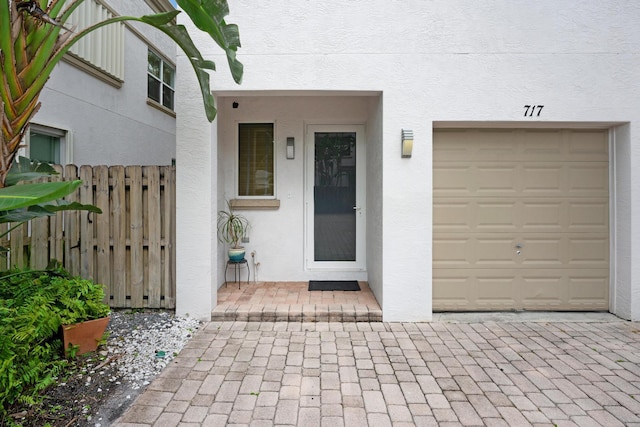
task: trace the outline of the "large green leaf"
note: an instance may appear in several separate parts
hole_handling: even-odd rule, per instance
[[[46,177],[53,175],[58,175],[58,173],[50,164],[33,161],[26,157],[21,156],[16,158],[9,172],[5,181],[5,186],[12,186],[21,181],[27,181],[39,178]]]
[[[54,182],[14,185],[15,186],[5,187],[0,189],[0,211],[8,211],[25,207],[30,206],[43,204],[63,197],[71,193],[81,185],[82,181],[78,180],[72,181]]]
[[[0,212],[0,223],[5,223],[10,222],[19,223],[42,217],[51,216],[61,211],[69,211],[82,210],[94,213],[102,213],[101,209],[92,205],[86,205],[76,202],[58,201],[54,204],[38,205],[30,206],[26,208],[12,210],[7,212]]]
[[[227,24],[223,18],[229,14],[228,4],[226,0],[177,0],[178,5],[187,13],[197,28],[209,34],[212,39],[225,51],[230,69],[235,82],[239,84],[242,80],[243,72],[243,65],[237,60],[236,55],[237,49],[241,46],[238,28],[236,24]]]

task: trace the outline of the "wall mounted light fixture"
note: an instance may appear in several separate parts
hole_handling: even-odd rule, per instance
[[[286,158],[289,159],[294,159],[295,157],[295,142],[294,137],[287,137],[286,148]]]
[[[412,156],[413,142],[414,137],[413,136],[413,131],[411,130],[402,129],[402,158],[409,158]]]

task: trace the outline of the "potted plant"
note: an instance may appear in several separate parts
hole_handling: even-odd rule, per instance
[[[236,262],[241,261],[245,256],[245,251],[244,247],[240,245],[242,239],[246,234],[249,227],[249,222],[244,216],[234,212],[229,201],[227,201],[227,209],[218,211],[217,222],[218,241],[229,244],[228,253],[229,260]]]
[[[99,344],[102,340],[110,319],[110,307],[104,303],[104,291],[102,285],[84,279],[67,277],[64,286],[68,286],[69,292],[72,296],[68,301],[70,305],[60,311],[64,350],[70,354],[80,355],[89,352],[96,351]]]
[[[41,326],[36,328],[46,342],[61,330],[63,349],[67,354],[78,355],[95,350],[102,339],[110,318],[110,307],[103,302],[105,297],[103,286],[92,281],[72,276],[55,261],[44,270],[16,269],[0,272],[0,307],[4,305],[15,308],[24,307],[25,311],[33,314],[34,319],[41,317],[45,323]],[[31,320],[28,325],[32,334],[36,320]]]

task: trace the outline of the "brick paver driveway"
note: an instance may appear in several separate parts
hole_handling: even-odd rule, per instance
[[[486,321],[473,323],[298,323],[276,322],[214,322],[206,324],[170,366],[157,378],[120,419],[116,426],[347,426],[436,426],[458,425],[525,426],[529,425],[564,426],[640,426],[640,324],[623,321],[612,316],[612,321],[588,322],[506,322]]]

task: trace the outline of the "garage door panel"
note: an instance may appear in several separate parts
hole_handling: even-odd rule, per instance
[[[499,201],[481,201],[470,205],[471,208],[475,207],[475,215],[476,221],[474,231],[481,232],[495,231],[504,232],[514,231],[518,229],[517,220],[517,206],[515,201]]]
[[[521,148],[520,151],[521,155],[516,159],[519,161],[551,161],[563,157],[566,150],[566,136],[561,132],[553,130],[541,130],[516,131],[518,137],[522,142],[518,144]],[[514,138],[512,142],[517,144],[518,139]]]
[[[473,211],[470,205],[472,203],[456,199],[448,199],[446,200],[434,200],[433,206],[434,228],[434,232],[450,232],[467,233],[472,230],[472,225]]]
[[[487,165],[481,165],[470,170],[471,176],[471,181],[467,183],[474,191],[478,196],[493,195],[498,194],[505,197],[511,194],[515,195],[518,191],[518,175],[515,166]]]
[[[543,199],[534,199],[530,200],[521,200],[520,218],[521,230],[525,232],[558,232],[562,231],[568,222],[568,201]]]
[[[537,270],[526,270],[522,272],[522,303],[521,308],[531,310],[562,310],[567,299],[567,287],[563,285],[567,279],[566,274],[562,271],[547,271],[543,273]]]
[[[481,270],[477,272],[476,279],[477,293],[478,297],[476,303],[478,310],[506,310],[518,305],[519,295],[519,290],[518,281],[514,271],[509,270],[505,271],[501,270],[500,273]]]
[[[566,265],[567,260],[565,256],[566,238],[556,235],[540,236],[536,235],[535,237],[522,237],[521,240],[518,257],[522,266],[530,268],[536,267],[541,268],[561,268]]]
[[[601,270],[595,274],[585,275],[583,270],[569,270],[541,271],[533,269],[508,269],[497,271],[481,269],[471,269],[462,274],[454,269],[440,269],[434,272],[433,289],[434,300],[433,305],[434,311],[448,311],[471,310],[487,311],[492,310],[525,310],[588,311],[608,309],[608,270]]]
[[[474,246],[468,238],[461,237],[455,238],[448,237],[440,238],[434,235],[433,240],[434,251],[433,252],[433,266],[463,268],[468,267],[473,264],[474,260],[472,255]]]
[[[476,297],[475,290],[471,283],[473,279],[466,274],[461,274],[460,271],[453,269],[444,269],[439,271],[437,275],[434,275],[433,284],[433,293],[434,305],[437,301],[438,310],[445,311],[451,311],[464,310],[470,306],[474,306]]]
[[[609,152],[607,133],[600,130],[573,130],[571,131],[564,131],[569,141],[566,145],[568,149],[568,156],[575,161],[591,161],[608,162]]]
[[[608,197],[609,186],[608,163],[575,163],[555,164],[532,162],[518,165],[481,162],[477,162],[472,165],[455,162],[434,165],[433,175],[434,179],[434,195],[441,195],[447,197],[558,197]]]
[[[493,233],[473,234],[471,237],[463,233],[433,233],[433,268],[444,268],[471,269],[480,267],[486,269],[514,267],[520,262],[515,247],[517,240],[506,234],[502,237]]]
[[[467,197],[471,194],[473,190],[469,188],[468,184],[472,179],[472,173],[469,167],[452,165],[433,166],[433,186],[434,196],[440,194],[445,194],[450,197],[452,196]]]
[[[601,269],[597,275],[592,273],[587,276],[583,270],[575,270],[570,272],[568,292],[568,309],[573,310],[608,310],[608,269]]]
[[[585,238],[582,234],[566,233],[523,233],[519,235],[489,233],[475,234],[471,237],[463,233],[438,233],[433,235],[433,268],[456,268],[460,269],[487,268],[495,269],[521,266],[525,268],[556,269],[580,268],[601,269],[609,266],[609,243],[607,234],[593,235]]]
[[[575,199],[569,201],[568,216],[568,222],[567,227],[570,232],[585,232],[608,233],[609,225],[609,205],[607,200],[601,199]]]
[[[608,182],[609,171],[607,163],[593,163],[595,164],[572,165],[569,169],[569,175],[568,180],[569,186],[568,190],[574,198],[580,196],[593,197],[599,196],[604,197],[608,196],[609,183]]]
[[[519,137],[508,130],[500,131],[490,130],[475,130],[469,131],[473,134],[471,137],[476,143],[470,145],[472,149],[471,153],[472,155],[471,159],[478,161],[488,161],[518,159],[520,147],[512,141]]]
[[[465,270],[463,275],[458,269],[438,269],[434,274],[433,282],[434,310],[439,311],[478,310],[507,310],[514,306],[516,302],[513,297],[513,291],[517,291],[518,286],[514,285],[515,281],[514,274],[516,270],[509,270],[505,269],[493,272],[485,269],[477,269]]]
[[[546,130],[454,130],[434,133],[434,219],[433,262],[434,310],[494,310],[515,309],[538,310],[607,310],[609,279],[609,177],[607,132],[598,130]]]
[[[535,164],[527,164],[522,166],[522,180],[523,184],[522,193],[527,196],[559,196],[563,194],[566,186],[566,168],[561,165]]]
[[[603,236],[578,237],[572,236],[569,241],[569,246],[568,253],[569,257],[568,264],[572,266],[580,266],[584,268],[601,268],[609,266],[609,243],[608,236],[602,235]]]
[[[486,268],[490,267],[495,268],[513,267],[517,264],[514,246],[513,239],[508,236],[502,238],[493,236],[489,237],[482,237],[480,236],[475,239],[475,266]],[[473,243],[473,239],[469,242]]]
[[[520,155],[518,151],[519,147],[513,144],[513,132],[509,130],[502,131],[488,130],[462,130],[443,130],[438,132],[438,139],[440,143],[436,147],[434,144],[434,156],[443,162],[452,161],[491,161],[499,159],[517,159]],[[468,144],[467,139],[471,139],[477,142],[477,144]]]

